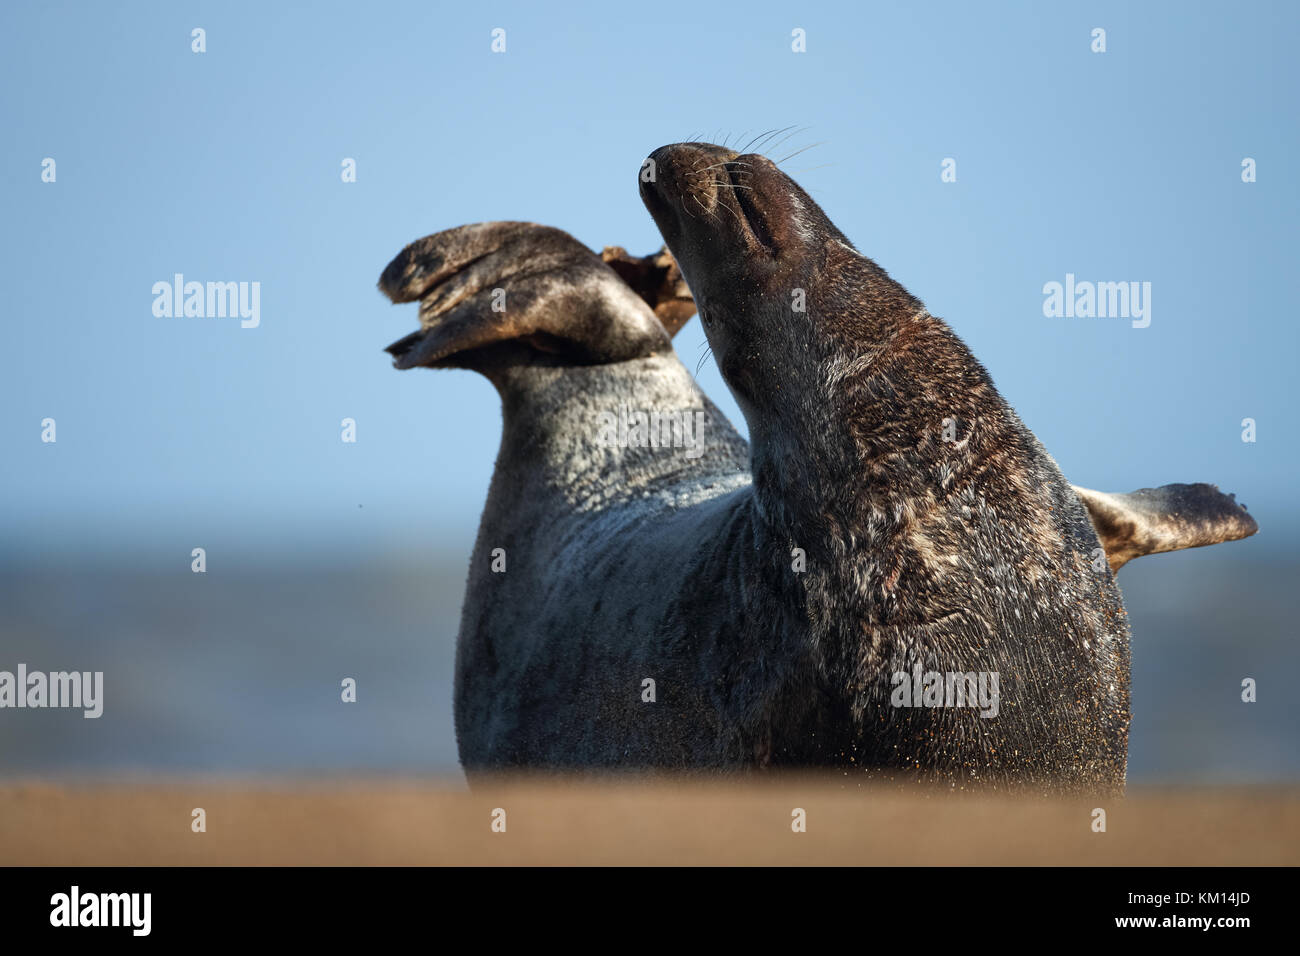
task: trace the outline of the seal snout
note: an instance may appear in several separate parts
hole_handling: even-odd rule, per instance
[[[382,272],[378,285],[380,290],[395,303],[412,301],[419,297],[425,272],[420,262],[407,250],[403,250]]]
[[[787,180],[769,159],[759,154],[739,154],[734,150],[710,144],[680,143],[659,147],[643,163],[640,176],[641,196],[671,248],[690,259],[692,251],[711,258],[710,248],[741,251],[748,255],[770,256],[775,250],[770,208],[773,193],[778,206]]]
[[[720,199],[720,188],[731,185],[726,166],[738,156],[734,151],[709,144],[679,143],[657,148],[643,163],[639,178],[642,197],[653,214],[671,209],[687,216],[708,215],[714,211]]]

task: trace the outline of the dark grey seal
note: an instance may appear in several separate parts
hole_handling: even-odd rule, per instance
[[[1117,788],[1124,781],[1129,710],[1129,630],[1122,601],[1089,515],[1048,454],[996,390],[987,372],[948,327],[848,241],[806,193],[767,158],[700,143],[659,148],[650,158],[655,177],[641,180],[642,196],[691,288],[718,365],[750,424],[759,550],[805,549],[809,570],[763,603],[762,617],[780,621],[803,618],[802,634],[769,636],[770,647],[802,646],[793,700],[804,736],[773,738],[773,754],[799,760],[906,769],[952,778]],[[1003,707],[992,720],[968,708],[898,706],[890,677],[914,672],[998,674]]]

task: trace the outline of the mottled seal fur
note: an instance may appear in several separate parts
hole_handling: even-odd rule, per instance
[[[694,306],[664,255],[637,260],[614,248],[601,259],[561,231],[523,223],[488,223],[443,232],[409,245],[383,273],[380,288],[396,301],[421,300],[421,330],[391,346],[398,366],[471,367],[492,379],[504,403],[502,442],[473,556],[458,643],[455,712],[461,760],[470,775],[513,767],[732,770],[765,766],[830,766],[878,777],[927,777],[959,784],[1110,789],[1123,781],[1128,687],[1127,624],[1111,570],[1078,498],[955,336],[869,261],[858,255],[793,182],[775,179],[749,212],[717,168],[715,147],[661,149],[659,181],[645,195],[696,296],[720,365],[743,406],[754,438],[752,476],[749,450],[672,353],[669,336]],[[969,708],[901,708],[890,705],[892,677],[919,664],[926,670],[999,673],[1001,705],[995,718]],[[620,409],[691,410],[704,425],[695,448],[610,443],[601,436],[600,418]],[[766,242],[790,242],[786,263],[745,245],[741,220],[762,216]],[[789,282],[811,290],[805,315],[781,312]],[[697,226],[676,223],[682,199],[700,203]],[[799,220],[778,221],[779,183],[788,187],[786,210]],[[1122,516],[1125,496],[1107,496]]]
[[[786,706],[798,708],[771,744],[772,758],[913,770],[942,777],[1112,787],[1124,781],[1129,710],[1129,627],[1111,570],[1091,560],[1100,543],[1083,507],[1055,463],[998,393],[987,372],[949,328],[849,242],[805,192],[765,158],[701,144],[681,144],[651,154],[657,178],[641,184],[642,196],[690,285],[717,362],[750,427],[757,538],[775,574],[793,547],[807,552],[807,571],[758,596],[763,620],[799,621],[800,635],[767,634],[771,650],[802,644]],[[923,672],[997,673],[1003,707],[996,718],[982,718],[973,708],[892,706],[892,674],[910,674],[918,664]]]

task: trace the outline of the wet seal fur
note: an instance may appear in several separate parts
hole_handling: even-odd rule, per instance
[[[794,547],[807,554],[807,570],[758,600],[759,619],[800,623],[802,652],[792,661],[782,726],[768,721],[772,758],[907,770],[960,782],[984,779],[1093,788],[1118,787],[1124,779],[1129,715],[1129,627],[1113,575],[1093,569],[1092,554],[1101,547],[1087,514],[1053,461],[999,395],[985,370],[946,325],[848,242],[806,193],[765,158],[701,144],[681,144],[651,154],[658,177],[641,185],[643,199],[687,278],[720,369],[750,425],[756,533],[767,552],[768,574],[780,573]],[[903,708],[892,704],[893,675],[912,673],[917,665],[925,672],[999,674],[1002,709],[992,721],[965,707]],[[765,634],[772,655],[792,643],[788,634]],[[805,311],[791,309],[795,294],[802,294]]]
[[[701,143],[663,146],[649,157],[657,176],[641,182],[642,197],[688,281],[720,369],[750,424],[757,520],[764,541],[806,551],[807,572],[762,610],[774,619],[805,618],[805,654],[798,667],[802,715],[788,715],[808,738],[773,742],[774,752],[871,768],[911,768],[957,781],[976,778],[1108,788],[1124,783],[1129,715],[1129,626],[1112,570],[1093,559],[1102,549],[1089,515],[1055,463],[998,393],[989,375],[952,331],[872,261],[859,253],[805,192],[766,158]],[[960,708],[913,709],[891,706],[889,674],[925,671],[999,674],[1003,709],[994,721]]]
[[[959,786],[1114,789],[1124,780],[1129,633],[1115,582],[1081,502],[954,335],[847,243],[798,188],[785,179],[789,229],[778,220],[780,198],[760,193],[741,209],[742,166],[722,178],[712,146],[660,150],[661,176],[645,198],[693,284],[688,292],[664,253],[638,260],[615,247],[599,258],[561,231],[524,223],[488,223],[440,232],[407,247],[385,270],[379,287],[395,301],[420,301],[421,329],[390,347],[398,366],[469,367],[492,379],[503,401],[502,444],[474,552],[458,642],[455,714],[461,760],[470,777],[507,768],[728,770],[831,765],[869,777],[938,779]],[[754,437],[752,475],[749,448],[702,393],[671,350],[668,332],[683,323],[693,291],[728,383],[741,399]],[[892,707],[892,674],[925,670],[999,673],[1001,703],[991,720],[968,708]],[[702,454],[600,441],[598,416],[619,407],[699,410],[705,423]],[[1123,552],[1146,553],[1148,521],[1121,496],[1090,492],[1108,511]],[[758,216],[768,240],[807,243],[777,263],[733,233]],[[1216,492],[1204,492],[1221,517],[1180,519],[1207,543],[1241,510]],[[785,281],[816,279],[807,315],[781,313]],[[941,439],[944,415],[961,425],[952,443]],[[677,226],[681,200],[700,204],[684,216],[701,224]],[[837,284],[816,270],[836,267]]]

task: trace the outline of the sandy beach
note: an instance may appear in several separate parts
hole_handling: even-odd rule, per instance
[[[1295,788],[1141,789],[1107,802],[849,788],[819,779],[738,783],[517,781],[468,791],[460,781],[372,780],[361,781],[181,781],[54,783],[35,781],[0,785],[0,864],[13,865],[1088,865],[1095,866],[1294,865],[1300,862],[1300,790]],[[1093,809],[1106,809],[1106,833],[1092,832]],[[206,811],[206,833],[191,831],[194,808]],[[806,833],[792,830],[795,809],[804,810]],[[493,832],[493,822],[504,810],[504,832]]]

